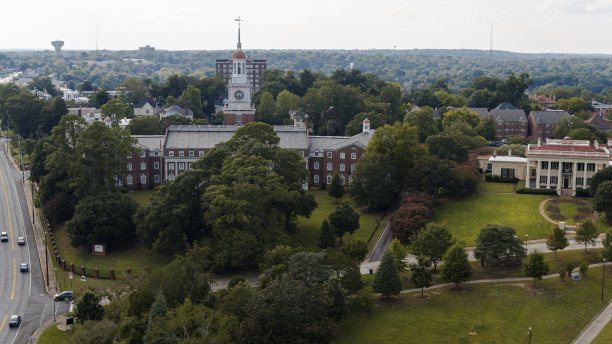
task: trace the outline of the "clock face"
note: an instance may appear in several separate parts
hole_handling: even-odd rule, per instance
[[[234,95],[236,99],[241,100],[244,96],[244,95],[243,91],[239,90],[235,92]]]

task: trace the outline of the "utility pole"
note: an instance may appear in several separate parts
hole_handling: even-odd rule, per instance
[[[19,134],[18,137],[19,146],[20,156],[21,165],[22,175],[22,181],[25,181],[25,172],[24,168],[23,159],[21,143],[21,138]]]

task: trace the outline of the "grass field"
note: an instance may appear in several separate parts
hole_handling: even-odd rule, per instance
[[[64,341],[68,341],[74,331],[62,331],[57,328],[57,326],[52,325],[43,332],[36,342],[36,343],[41,344],[60,344],[64,342]]]
[[[316,191],[312,193],[317,201],[318,205],[309,218],[300,217],[298,220],[298,230],[294,233],[292,241],[293,246],[313,247],[317,246],[319,232],[322,223],[336,208],[344,200],[351,202],[350,198],[346,196],[337,203],[335,199],[327,195],[327,191]],[[352,235],[348,234],[342,239],[346,240],[355,239],[360,239],[367,242],[374,230],[380,222],[378,233],[382,230],[384,223],[381,219],[382,213],[369,213],[361,212],[360,219],[360,228]],[[369,244],[369,248],[375,243],[376,235]]]
[[[569,225],[574,225],[578,222],[583,222],[592,219],[593,215],[593,206],[591,200],[587,199],[571,198],[564,197],[566,198],[557,198],[547,202],[545,209],[546,214],[552,219],[556,221],[563,221]],[[580,212],[578,208],[588,208],[590,212]],[[559,210],[559,212],[551,211],[551,208],[555,208]]]
[[[128,197],[129,196],[133,199],[141,206],[145,206],[150,204],[150,201],[154,190],[144,190],[142,191],[132,192],[128,193]]]
[[[489,283],[464,285],[462,291],[456,291],[451,288],[443,288],[426,291],[432,298],[425,300],[414,297],[420,293],[402,294],[399,302],[374,306],[373,315],[367,316],[360,311],[352,311],[346,319],[341,322],[337,343],[527,343],[527,329],[533,327],[533,343],[566,343],[572,340],[601,308],[600,298],[601,276],[601,267],[592,269],[592,276],[580,281],[561,281],[557,278],[539,281],[537,289],[532,287],[529,282],[509,283]],[[612,284],[612,272],[606,275],[606,285]],[[612,291],[605,297],[612,298]]]
[[[512,192],[512,188],[515,184],[506,183],[484,182],[480,182],[477,187],[477,192],[482,193],[482,192],[491,193],[510,193]]]
[[[539,239],[544,238],[549,234],[552,225],[539,214],[538,207],[541,201],[549,197],[540,195],[504,194],[492,194],[476,193],[464,199],[448,200],[443,201],[441,205],[437,207],[434,213],[433,222],[446,225],[457,239],[466,241],[467,246],[473,246],[480,231],[486,224],[496,224],[509,226],[515,229],[519,238],[524,238],[527,233],[530,239]]]
[[[591,343],[592,344],[609,344],[612,340],[612,321],[610,321],[602,330],[599,334]]]

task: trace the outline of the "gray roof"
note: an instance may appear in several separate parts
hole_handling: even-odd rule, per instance
[[[554,111],[531,111],[530,114],[533,118],[536,124],[555,124],[563,118],[571,118],[568,112],[561,110],[556,110]]]
[[[480,118],[481,119],[485,119],[490,117],[490,114],[488,109],[486,108],[468,108],[466,109],[470,111],[479,114]]]
[[[517,110],[517,106],[516,108],[513,104],[505,102],[506,103],[501,103],[494,109],[503,110]]]
[[[345,136],[310,136],[310,151],[313,152],[318,149],[321,152],[328,150],[338,150],[344,148],[348,146],[355,145],[364,148],[367,146],[373,135],[373,131],[369,132],[363,132],[359,134],[349,137]]]
[[[232,138],[239,126],[193,125],[173,125],[169,127],[166,142],[166,148],[175,149],[175,148],[212,149],[216,145],[220,143],[225,142]],[[274,129],[279,137],[280,141],[279,146],[282,148],[307,150],[306,130],[304,127],[282,126],[275,126]]]
[[[178,105],[173,105],[166,109],[165,108],[163,115],[166,116],[170,116],[174,114],[179,114],[183,116],[192,117],[194,114],[192,110],[188,108],[188,115],[185,114],[185,109],[181,107]]]
[[[160,147],[163,145],[164,141],[164,135],[132,135],[132,137],[136,138],[138,141],[138,146],[148,150],[153,151],[156,149],[161,150]]]
[[[494,109],[490,111],[493,118],[496,122],[500,121],[507,122],[526,122],[527,120],[525,114],[523,110],[508,110]]]

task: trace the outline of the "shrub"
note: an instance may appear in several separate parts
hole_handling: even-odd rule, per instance
[[[576,197],[592,197],[589,191],[590,190],[584,189],[577,189],[576,192]]]
[[[556,195],[557,193],[558,192],[554,189],[542,189],[522,188],[518,188],[516,191],[517,194],[526,194],[547,195]]]
[[[566,267],[566,271],[568,276],[571,276],[572,273],[575,267],[574,267],[573,263],[567,263]]]
[[[552,205],[548,205],[546,208],[547,211],[551,213],[560,213],[560,208]]]
[[[579,270],[582,275],[584,275],[588,272],[589,266],[588,262],[584,261],[580,264]]]
[[[582,222],[587,219],[589,218],[589,216],[581,215],[574,215],[572,219],[577,223]]]
[[[560,214],[554,213],[549,216],[549,217],[554,220],[559,221],[563,221],[567,219],[565,216],[564,216]]]
[[[311,191],[317,191],[320,189],[317,187],[313,187],[315,186],[311,187],[308,189]]]
[[[559,276],[562,281],[565,277],[566,277],[567,273],[564,269],[561,269],[559,272]]]
[[[492,179],[492,173],[490,172],[486,173],[484,175],[486,181],[491,181]]]
[[[242,276],[235,276],[231,278],[231,279],[228,283],[228,288],[230,289],[237,285],[238,283],[245,282],[246,280],[246,278]]]
[[[592,208],[582,207],[577,209],[579,213],[584,214],[592,214],[593,212]]]

